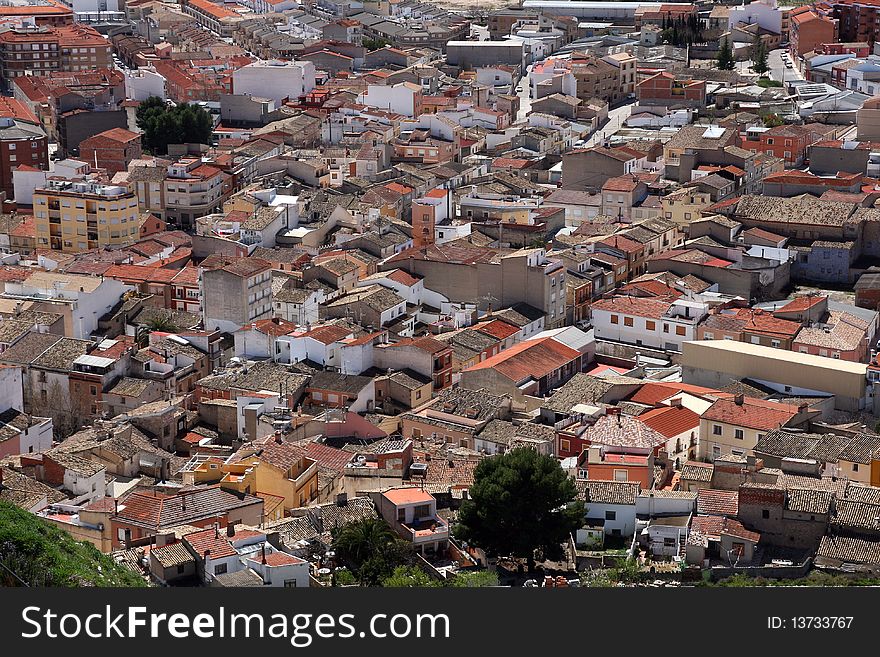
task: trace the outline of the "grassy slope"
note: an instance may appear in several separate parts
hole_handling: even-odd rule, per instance
[[[9,503],[0,502],[0,562],[8,569],[13,571],[31,586],[75,587],[80,586],[125,587],[139,587],[147,585],[141,578],[99,551],[89,543],[77,542],[64,531]],[[20,585],[6,569],[0,568],[0,585]]]

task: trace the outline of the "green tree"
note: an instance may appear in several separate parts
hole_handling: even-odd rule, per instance
[[[209,113],[199,106],[184,103],[171,107],[159,97],[149,97],[139,105],[136,115],[136,125],[143,131],[142,142],[145,148],[154,154],[166,154],[169,144],[182,143],[196,143],[209,144],[213,130],[213,120]]]
[[[382,580],[382,586],[390,588],[437,588],[441,586],[440,582],[429,577],[424,571],[417,567],[411,566],[397,566],[391,575]]]
[[[582,525],[584,518],[583,504],[576,500],[577,492],[573,481],[562,469],[557,460],[527,448],[518,448],[501,455],[483,459],[476,468],[474,484],[470,491],[470,499],[462,503],[455,532],[456,536],[481,548],[491,555],[510,555],[527,559],[529,570],[534,570],[534,551],[540,549],[546,558],[558,558],[561,553],[561,544],[575,530]]]
[[[362,44],[364,48],[371,52],[385,47],[390,44],[387,40],[381,38],[373,39],[363,39]]]
[[[490,587],[499,585],[499,579],[496,573],[486,570],[478,571],[462,571],[457,573],[449,582],[449,587],[460,588]]]
[[[733,70],[735,67],[735,62],[731,45],[728,39],[726,37],[722,42],[716,60],[717,65],[720,70]]]
[[[753,70],[760,76],[765,74],[769,70],[768,59],[768,53],[766,45],[760,35],[756,34],[752,45],[750,54],[753,65],[752,66]]]
[[[383,580],[392,575],[395,568],[408,562],[411,558],[411,546],[399,538],[383,519],[364,519],[344,526],[334,532],[333,541],[334,548],[341,558],[349,564],[362,586],[378,586]]]
[[[764,126],[770,128],[778,126],[783,125],[784,121],[776,114],[774,113],[765,115],[763,119]]]

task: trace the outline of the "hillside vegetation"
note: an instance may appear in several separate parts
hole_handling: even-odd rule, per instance
[[[22,580],[29,586],[68,587],[98,586],[103,587],[140,587],[148,585],[140,577],[100,552],[91,544],[74,540],[64,531],[9,503],[0,502],[0,586],[22,586]]]

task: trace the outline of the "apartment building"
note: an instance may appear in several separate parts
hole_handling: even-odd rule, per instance
[[[8,90],[11,79],[27,75],[38,75],[56,71],[76,71],[112,67],[111,44],[93,28],[80,24],[57,27],[17,28],[0,31],[0,77]]]
[[[75,182],[64,180],[48,180],[45,187],[35,189],[33,197],[37,247],[72,253],[99,248],[126,246],[139,238],[141,220],[136,196],[125,187],[88,182]]]
[[[205,330],[217,330],[233,333],[244,326],[272,317],[272,279],[271,264],[267,261],[257,258],[231,257],[213,253],[201,263],[201,275],[200,286]]]
[[[121,128],[115,128],[98,133],[80,142],[79,149],[81,159],[92,164],[97,168],[106,169],[111,174],[127,171],[129,163],[133,160],[140,159],[142,155],[141,136],[137,133]]]
[[[23,103],[11,98],[0,97],[0,190],[10,199],[14,196],[13,171],[21,166],[31,167],[35,169],[44,170],[48,169],[48,139],[37,118]]]
[[[230,176],[216,167],[203,163],[199,158],[184,158],[169,166],[162,182],[164,194],[164,211],[161,218],[184,229],[189,229],[193,227],[197,218],[221,210],[223,204],[231,192]],[[151,186],[149,197],[153,196]]]

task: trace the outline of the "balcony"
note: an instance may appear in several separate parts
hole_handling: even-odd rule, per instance
[[[429,543],[448,540],[449,535],[449,526],[438,516],[434,515],[409,523],[401,523],[401,527],[407,532],[412,543],[416,544]]]

